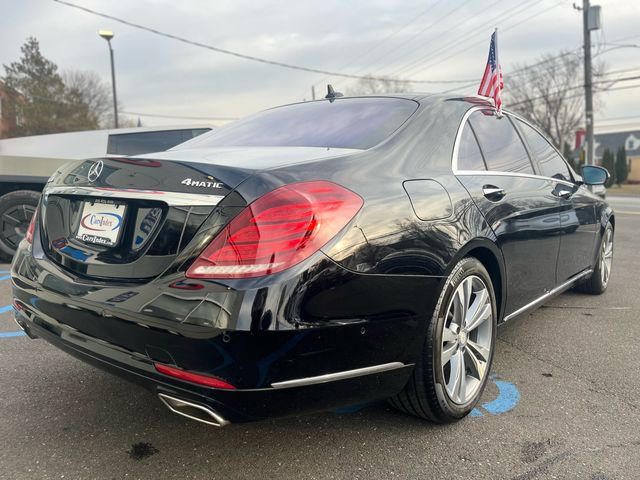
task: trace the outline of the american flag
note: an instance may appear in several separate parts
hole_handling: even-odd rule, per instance
[[[502,90],[504,86],[501,67],[498,60],[497,43],[497,28],[492,35],[491,38],[489,54],[487,63],[481,83],[478,91],[478,95],[494,98],[495,106],[499,114],[501,113],[501,106],[502,104],[500,96]]]

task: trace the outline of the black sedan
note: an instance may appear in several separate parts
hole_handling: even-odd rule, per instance
[[[606,182],[607,171],[588,165],[579,176],[545,138],[524,119],[509,113],[500,116],[484,99],[430,95],[339,98],[275,107],[164,152],[133,157],[95,159],[62,167],[47,183],[39,208],[11,266],[16,320],[30,337],[40,337],[75,356],[149,387],[173,412],[214,425],[327,409],[384,398],[403,411],[438,423],[464,418],[476,404],[486,383],[494,352],[497,325],[520,315],[572,286],[595,295],[606,290],[611,270],[615,221],[611,208],[586,187]]]

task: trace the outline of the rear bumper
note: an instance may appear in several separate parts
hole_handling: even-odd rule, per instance
[[[59,324],[55,326],[39,317],[28,318],[23,311],[16,313],[16,320],[29,336],[40,337],[60,349],[85,362],[131,381],[157,394],[165,395],[208,407],[219,414],[225,421],[233,423],[257,420],[266,418],[319,411],[366,402],[376,398],[385,398],[393,395],[403,388],[412,370],[412,365],[399,364],[385,371],[308,385],[299,386],[228,390],[209,388],[172,379],[157,373],[151,362],[129,359],[125,362],[116,360],[114,351]]]
[[[16,321],[32,336],[40,337],[82,360],[135,382],[156,393],[161,393],[213,409],[227,421],[238,422],[331,409],[392,396],[403,388],[421,351],[424,333],[443,279],[436,277],[410,277],[354,274],[324,258],[312,268],[267,285],[200,283],[197,289],[185,289],[187,280],[176,274],[144,284],[117,285],[74,277],[45,258],[37,258],[23,245],[16,255],[12,269],[13,297],[17,306]],[[167,376],[156,371],[153,363],[161,363],[192,372],[217,377],[235,386],[235,390],[211,388]],[[185,315],[183,306],[198,305]],[[209,323],[203,322],[207,311],[213,314]],[[209,310],[201,309],[205,302],[212,302]]]

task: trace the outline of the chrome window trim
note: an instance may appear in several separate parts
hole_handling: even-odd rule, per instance
[[[466,111],[458,127],[453,149],[451,165],[453,174],[463,176],[512,176],[536,179],[546,180],[574,187],[577,185],[572,182],[550,177],[534,174],[530,174],[515,172],[488,170],[458,170],[458,159],[459,147],[461,140],[464,127],[466,126],[469,118],[474,112],[488,109],[488,106],[475,106]],[[538,130],[521,117],[510,112],[504,112],[507,114],[514,117],[532,127],[535,131],[539,133],[546,139]],[[573,173],[572,169],[567,165],[569,171]],[[550,145],[559,153],[555,146]],[[565,159],[560,155],[563,160]]]
[[[224,197],[224,195],[216,195],[193,193],[127,189],[89,187],[71,186],[49,186],[44,191],[45,198],[51,195],[72,195],[96,197],[108,199],[121,200],[131,199],[152,200],[163,202],[170,206],[216,206]]]
[[[510,176],[530,178],[544,180],[562,184],[573,187],[576,187],[576,184],[571,182],[550,177],[542,176],[534,174],[527,174],[516,172],[511,172],[493,171],[489,170],[485,171],[460,170],[452,172],[456,175],[463,176]]]
[[[361,376],[384,372],[405,367],[407,365],[401,362],[392,362],[390,363],[377,365],[373,366],[316,376],[277,382],[272,383],[270,387],[277,388],[290,388],[324,383],[353,378]]]

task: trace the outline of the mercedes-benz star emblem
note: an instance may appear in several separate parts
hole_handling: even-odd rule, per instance
[[[104,165],[102,160],[99,160],[93,164],[90,168],[87,176],[90,183],[91,182],[95,182],[100,176],[103,170]]]

